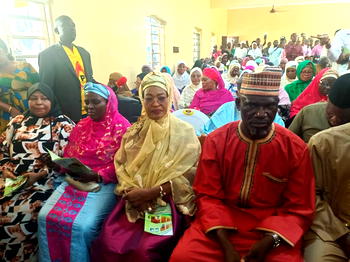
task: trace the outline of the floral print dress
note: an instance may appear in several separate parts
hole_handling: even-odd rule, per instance
[[[68,137],[74,126],[73,122],[65,116],[39,118],[31,116],[27,117],[19,115],[10,122],[6,132],[1,135],[0,140],[0,171],[7,169],[11,171],[16,177],[26,172],[39,172],[47,168],[40,158],[46,153],[48,149],[62,156],[64,148],[68,142]],[[33,184],[18,191],[9,196],[0,198],[0,261],[32,261],[36,259],[38,248],[36,233],[37,231],[37,217],[40,209],[54,190],[54,172],[49,170],[48,175]],[[0,187],[4,187],[4,179],[0,177]]]

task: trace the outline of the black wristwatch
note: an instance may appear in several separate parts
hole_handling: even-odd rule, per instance
[[[280,246],[281,242],[281,239],[278,234],[270,232],[269,232],[265,234],[271,236],[272,236],[272,237],[274,241],[273,248],[275,248],[279,246]]]

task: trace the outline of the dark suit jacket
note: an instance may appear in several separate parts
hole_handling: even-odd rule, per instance
[[[64,114],[71,118],[72,120],[78,122],[81,118],[81,89],[80,82],[72,65],[62,46],[59,43],[46,49],[39,54],[39,69],[40,81],[49,85],[52,89]],[[87,82],[93,81],[93,76],[90,55],[84,48],[76,46],[80,54],[83,61]]]
[[[134,123],[137,121],[141,114],[142,106],[140,101],[136,99],[130,97],[126,97],[121,95],[117,95],[118,101],[118,109],[119,113],[127,119],[130,123]]]

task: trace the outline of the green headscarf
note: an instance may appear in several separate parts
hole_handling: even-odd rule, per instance
[[[299,64],[297,68],[296,73],[298,79],[289,84],[285,86],[285,89],[289,96],[291,102],[293,102],[305,89],[311,82],[312,78],[308,81],[302,81],[301,78],[301,73],[303,69],[309,65],[311,65],[313,70],[313,76],[315,76],[316,70],[316,68],[314,64],[309,60],[305,60]]]

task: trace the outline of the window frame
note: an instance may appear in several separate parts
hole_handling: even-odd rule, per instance
[[[192,35],[193,47],[193,62],[201,58],[201,40],[202,30],[197,28],[195,28]]]
[[[163,64],[165,60],[164,44],[165,42],[165,22],[157,17],[152,15],[146,17],[146,28],[147,28],[146,32],[147,36],[146,37],[147,41],[146,45],[147,59],[148,64],[150,64],[153,69],[159,68]],[[153,58],[158,57],[158,60]]]
[[[11,52],[12,56],[18,61],[35,60],[37,61],[39,53],[40,52],[51,45],[53,41],[53,29],[52,25],[50,0],[22,0],[20,1],[28,5],[33,4],[38,6],[40,17],[20,14],[15,14],[14,9],[22,7],[15,7],[17,0],[13,0],[12,2],[9,2],[7,8],[4,9],[4,14],[2,21],[4,29],[2,33],[0,30],[0,37],[7,43],[8,47]],[[40,35],[29,34],[27,33],[19,34],[16,32],[11,31],[11,24],[18,21],[22,20],[32,22],[38,22],[43,23],[42,28],[42,34]],[[14,50],[15,42],[19,40],[27,40],[25,39],[36,40],[42,40],[43,42],[42,47],[37,54],[23,53],[19,54]],[[38,64],[37,62],[31,65],[38,69]],[[0,16],[3,15],[0,10]],[[6,14],[7,10],[10,13]]]

